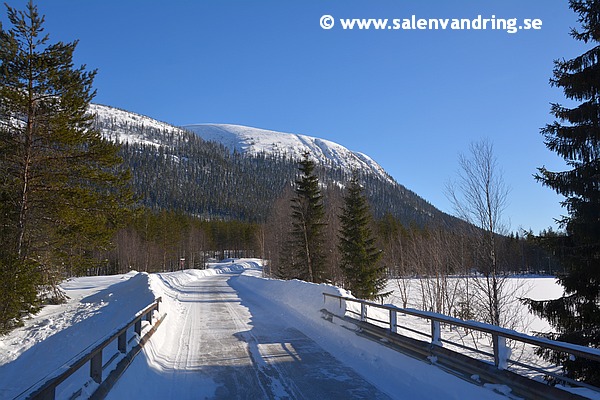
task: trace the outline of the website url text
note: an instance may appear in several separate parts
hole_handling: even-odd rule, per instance
[[[541,30],[544,22],[540,19],[496,18],[495,14],[488,18],[484,18],[480,15],[473,19],[465,18],[421,18],[413,15],[409,18],[379,19],[371,18],[367,19],[355,18],[339,18],[337,21],[343,30],[392,30],[396,31],[403,30],[501,30],[511,34],[517,33],[522,30]],[[330,15],[323,15],[320,19],[320,26],[326,30],[332,29],[336,24],[336,19]]]

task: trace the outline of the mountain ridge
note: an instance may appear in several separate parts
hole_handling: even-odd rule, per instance
[[[96,128],[99,129],[104,138],[119,143],[142,143],[157,146],[163,143],[157,138],[151,141],[144,133],[144,128],[137,134],[132,127],[140,126],[149,130],[153,130],[165,133],[180,135],[185,135],[185,130],[168,123],[159,121],[150,117],[144,115],[110,106],[93,103],[91,103],[87,111],[95,117]]]
[[[216,141],[230,149],[244,153],[257,154],[263,153],[287,156],[292,159],[300,160],[304,152],[308,152],[310,157],[315,161],[324,164],[331,162],[349,171],[356,169],[370,172],[385,180],[394,181],[391,177],[375,160],[363,153],[350,150],[338,143],[325,139],[302,134],[290,133],[239,125],[227,124],[194,124],[181,126],[182,128],[193,132],[208,141]]]
[[[132,187],[141,204],[154,209],[171,209],[209,218],[235,218],[252,221],[264,221],[268,219],[277,200],[283,196],[286,189],[294,185],[298,172],[298,161],[306,150],[316,162],[318,175],[325,188],[341,190],[355,168],[358,171],[376,218],[391,214],[407,225],[412,224],[426,226],[432,223],[454,226],[455,218],[443,213],[425,200],[396,181],[375,161],[362,153],[351,151],[339,144],[320,138],[228,124],[207,124],[190,126],[178,127],[138,114],[108,106],[93,104],[89,111],[95,115],[95,126],[105,138],[122,144],[121,152],[125,167],[132,171]]]
[[[341,144],[325,139],[302,134],[284,132],[233,124],[191,124],[178,127],[165,122],[159,121],[144,115],[113,107],[94,103],[90,105],[90,113],[96,115],[97,120],[103,121],[99,129],[105,138],[120,143],[130,143],[134,142],[157,146],[165,144],[153,134],[151,139],[143,131],[157,131],[167,134],[185,136],[186,132],[192,132],[204,140],[218,143],[232,151],[237,151],[244,154],[266,154],[284,156],[294,160],[300,160],[306,150],[310,157],[318,163],[325,164],[332,163],[350,172],[354,169],[371,172],[382,179],[397,183],[374,159],[364,153],[350,150]],[[136,125],[142,125],[141,134],[133,134],[131,128]],[[110,122],[110,129],[106,128],[106,121]]]

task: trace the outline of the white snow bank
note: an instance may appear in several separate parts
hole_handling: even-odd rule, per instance
[[[163,300],[164,306],[160,308],[168,313],[170,306],[170,302],[169,298],[178,300],[181,294],[179,289],[187,284],[198,280],[204,277],[224,273],[241,272],[248,269],[260,270],[262,263],[257,259],[246,259],[240,260],[226,259],[221,262],[212,264],[206,269],[201,270],[195,269],[164,273],[159,273],[150,275],[150,285],[157,298],[163,296]]]
[[[350,366],[367,380],[394,398],[429,399],[437,398],[454,399],[476,398],[481,399],[496,399],[504,398],[488,389],[465,382],[447,373],[432,365],[418,361],[382,345],[356,335],[354,325],[342,323],[337,320],[332,323],[322,318],[320,310],[324,308],[342,313],[345,306],[343,301],[341,310],[339,306],[339,300],[328,298],[326,307],[323,292],[351,297],[348,292],[334,286],[322,284],[313,284],[295,280],[288,281],[260,278],[255,271],[246,271],[231,285],[240,292],[240,297],[258,295],[271,303],[274,315],[280,315],[293,321],[294,326],[315,341],[340,361]]]
[[[427,363],[418,361],[355,334],[353,324],[342,323],[337,319],[332,323],[322,318],[320,310],[325,308],[342,316],[347,306],[336,299],[322,297],[323,292],[351,297],[349,293],[334,286],[312,284],[300,281],[284,281],[262,278],[261,261],[254,259],[224,260],[204,270],[190,270],[150,275],[135,272],[118,276],[77,278],[60,285],[70,298],[66,304],[46,307],[37,315],[27,321],[24,327],[0,338],[0,398],[12,399],[49,375],[110,334],[117,327],[130,320],[133,315],[153,301],[155,297],[162,296],[161,313],[168,313],[165,323],[185,324],[185,316],[181,311],[186,298],[186,284],[201,285],[205,277],[222,273],[241,272],[227,281],[238,292],[241,299],[258,299],[270,309],[274,318],[282,318],[312,339],[342,362],[350,366],[366,379],[394,398],[429,399],[433,398],[456,399],[472,398],[483,399],[500,398],[491,385],[488,390],[460,380]],[[79,377],[57,393],[57,398],[67,398],[84,382],[89,381],[89,372],[85,366]],[[159,328],[146,351],[153,351],[152,346],[161,346],[168,341],[169,330]],[[197,394],[213,390],[215,384],[207,381],[205,388],[198,388]],[[156,369],[162,366],[151,364]]]
[[[104,339],[117,328],[129,321],[136,313],[154,301],[154,294],[150,291],[148,274],[133,272],[128,274],[103,277],[82,277],[69,280],[60,285],[69,298],[66,304],[44,307],[40,313],[25,321],[25,325],[0,338],[0,398],[13,398],[44,381]],[[68,382],[62,385],[68,392]],[[59,391],[56,398],[61,398]]]
[[[320,310],[326,307],[323,292],[331,294],[348,297],[353,297],[348,291],[332,285],[326,284],[318,284],[310,283],[298,280],[291,280],[287,281],[283,280],[263,278],[257,275],[257,270],[246,271],[238,278],[238,282],[260,295],[287,307],[297,313],[319,321],[321,320],[321,315]],[[339,315],[343,315],[345,310],[345,305],[342,301],[342,308]],[[339,303],[336,299],[335,303]]]

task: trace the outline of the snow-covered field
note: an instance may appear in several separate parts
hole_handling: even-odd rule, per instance
[[[260,260],[234,260],[215,265],[206,270],[191,270],[161,274],[131,273],[117,276],[76,278],[63,283],[62,287],[70,298],[66,304],[45,307],[41,313],[26,321],[25,326],[0,339],[0,399],[10,399],[21,396],[106,336],[159,296],[163,298],[159,314],[166,316],[161,326],[112,391],[108,398],[254,398],[252,394],[262,398],[348,398],[475,399],[500,398],[494,387],[485,388],[471,384],[445,372],[433,365],[418,361],[356,335],[351,326],[325,321],[319,312],[324,306],[323,293],[349,295],[339,288],[296,281],[280,281],[261,278]],[[94,390],[84,365],[83,370],[57,388],[57,398],[68,398],[83,386],[82,397]],[[529,295],[539,299],[556,294],[550,279],[536,278]]]
[[[536,300],[543,300],[557,298],[563,295],[563,290],[554,277],[530,275],[531,276],[513,276],[504,278],[502,292],[506,294],[502,299],[502,312],[511,317],[504,326],[528,334],[534,334],[538,332],[551,332],[552,328],[547,321],[530,313],[519,299],[524,298],[530,298]],[[434,278],[430,279],[402,278],[389,280],[384,292],[393,292],[385,301],[401,307],[440,312],[456,317],[455,312],[460,299],[460,292],[464,290],[466,278],[462,277],[448,277],[442,284],[435,282]],[[434,303],[439,296],[444,298],[438,301],[446,301],[442,310],[436,310]],[[446,286],[446,295],[440,294],[436,287],[443,284]],[[452,302],[456,303],[453,308],[447,305]],[[472,283],[475,278],[470,277],[471,286],[476,286]]]

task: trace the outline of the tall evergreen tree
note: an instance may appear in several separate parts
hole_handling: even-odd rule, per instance
[[[570,60],[556,60],[550,85],[562,88],[567,98],[580,104],[572,108],[553,103],[550,111],[558,119],[541,130],[547,147],[565,159],[570,171],[553,172],[541,167],[536,178],[545,185],[566,197],[563,203],[569,214],[560,221],[566,232],[565,237],[555,237],[554,244],[564,255],[565,273],[558,276],[558,281],[564,288],[563,298],[547,301],[528,301],[535,312],[544,317],[555,327],[557,334],[547,335],[555,339],[598,348],[600,344],[600,83],[598,72],[600,65],[600,0],[570,0],[569,5],[579,16],[580,30],[572,29],[571,36],[585,43],[593,44],[592,48],[581,55]],[[567,376],[600,386],[600,364],[578,358],[570,359],[568,355],[549,352],[544,355],[552,361],[562,363]]]
[[[291,225],[290,240],[283,250],[286,254],[282,256],[282,266],[280,274],[288,278],[296,278],[317,283],[326,282],[328,278],[326,271],[326,258],[324,250],[324,229],[325,225],[324,220],[324,210],[323,197],[320,190],[318,178],[314,173],[315,165],[308,153],[304,153],[303,158],[299,164],[300,176],[296,181],[295,196],[292,200]]]
[[[0,298],[7,301],[0,306],[0,329],[11,327],[23,312],[31,311],[36,302],[35,292],[42,286],[53,288],[59,279],[79,268],[85,268],[93,259],[91,252],[108,245],[116,227],[122,206],[129,198],[124,186],[128,174],[115,172],[119,162],[117,146],[102,139],[99,132],[91,129],[91,116],[87,114],[88,105],[95,93],[92,88],[95,71],[87,72],[84,65],[75,69],[72,61],[77,42],[49,44],[49,37],[43,33],[44,17],[39,15],[37,8],[30,0],[23,12],[7,6],[7,12],[12,28],[7,31],[0,29],[0,166],[2,174],[0,192],[2,199],[2,248],[0,257],[3,279]]]
[[[364,299],[376,299],[386,284],[385,269],[378,264],[382,254],[380,250],[375,247],[375,239],[370,228],[371,222],[370,208],[364,195],[356,173],[354,173],[348,186],[340,216],[341,227],[339,234],[339,248],[341,255],[341,267],[345,280],[345,285],[356,297]]]

